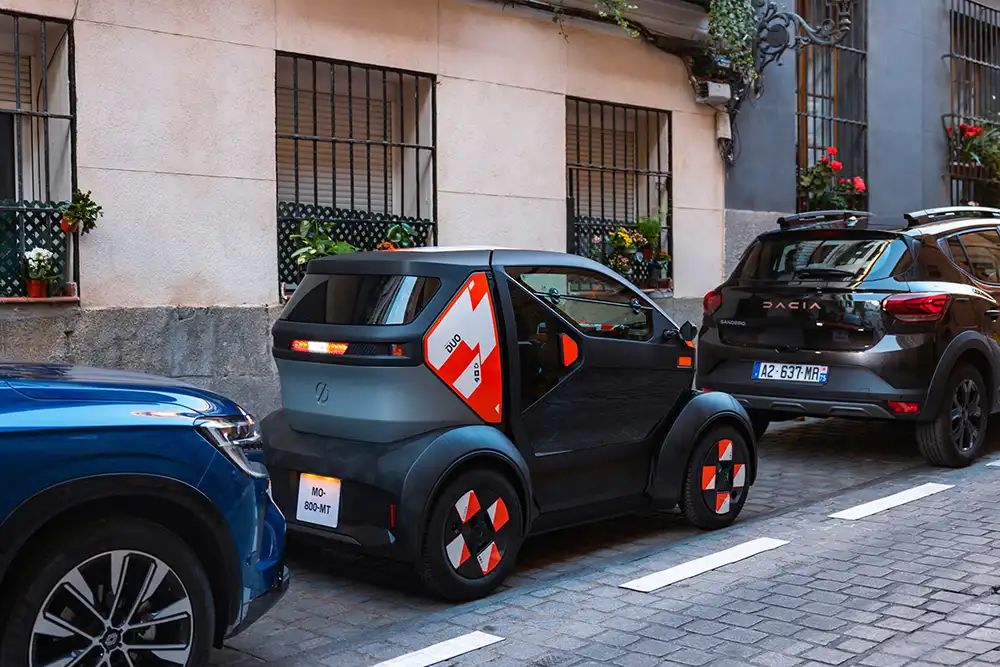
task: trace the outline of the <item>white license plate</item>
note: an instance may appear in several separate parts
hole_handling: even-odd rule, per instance
[[[312,474],[302,473],[300,476],[296,514],[296,520],[334,528],[338,527],[341,487],[341,479],[326,477]]]
[[[755,362],[752,377],[755,380],[800,382],[818,384],[823,384],[827,382],[828,366],[818,365],[792,364],[761,362]]]

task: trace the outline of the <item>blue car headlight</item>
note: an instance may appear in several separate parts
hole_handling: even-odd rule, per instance
[[[265,479],[270,475],[264,465],[248,458],[249,454],[262,450],[262,435],[258,424],[249,414],[243,412],[237,417],[206,417],[196,420],[195,427],[199,433],[215,446],[240,469],[250,477],[258,479]]]

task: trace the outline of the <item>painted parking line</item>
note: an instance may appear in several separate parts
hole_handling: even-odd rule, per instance
[[[830,518],[850,520],[857,520],[892,508],[910,502],[953,488],[953,485],[928,483],[883,498],[860,505],[829,515]]]
[[[374,667],[426,667],[449,660],[469,652],[503,641],[504,638],[477,631],[413,652],[379,663]]]
[[[1000,460],[995,460],[997,461],[991,461],[986,463],[986,466],[991,467],[1000,467]]]
[[[759,538],[725,550],[700,558],[679,565],[620,585],[620,587],[641,592],[651,592],[666,586],[742,560],[766,551],[775,549],[788,543],[788,541],[766,538]]]

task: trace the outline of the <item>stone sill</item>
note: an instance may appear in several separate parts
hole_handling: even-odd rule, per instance
[[[33,298],[25,297],[0,297],[0,306],[5,305],[28,305],[39,304],[62,305],[75,305],[80,303],[80,298],[77,296],[69,297],[64,296],[60,297]]]
[[[642,291],[652,299],[666,299],[673,298],[673,293],[672,289],[664,288],[644,288]]]

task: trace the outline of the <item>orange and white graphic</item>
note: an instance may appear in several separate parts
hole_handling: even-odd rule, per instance
[[[494,307],[486,274],[481,272],[473,274],[430,329],[423,342],[427,365],[487,423],[499,423],[502,419],[502,371]]]
[[[717,466],[704,466],[702,473],[702,490],[716,490],[716,480]]]
[[[484,575],[488,574],[501,562],[501,556],[495,542],[491,542],[483,551],[478,554],[477,559]]]
[[[489,508],[487,512],[495,531],[499,531],[509,520],[508,512],[505,504],[501,498],[498,498],[496,502]]]
[[[467,561],[471,556],[469,549],[463,535],[460,534],[446,546],[446,552],[451,563],[456,570]]]
[[[725,439],[727,440],[720,440],[718,444],[719,461],[733,461],[733,444],[731,440]]]
[[[745,486],[746,480],[746,464],[735,464],[734,469],[733,488],[741,488]]]
[[[475,492],[470,490],[463,495],[456,503],[456,510],[463,523],[467,523],[481,508]]]

